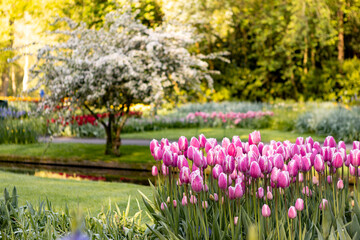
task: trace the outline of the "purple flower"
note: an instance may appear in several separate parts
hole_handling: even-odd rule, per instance
[[[318,153],[315,157],[314,162],[314,167],[317,172],[322,173],[324,171],[325,167],[323,159],[321,155],[319,154]]]
[[[274,157],[274,163],[275,167],[279,168],[277,169],[282,169],[284,165],[284,159],[282,155],[280,154],[276,154]]]
[[[154,153],[155,147],[159,147],[159,144],[157,140],[153,139],[150,143],[150,150],[152,155],[154,155]]]
[[[184,195],[182,199],[182,205],[184,206],[188,204],[188,201],[186,196]]]
[[[196,149],[194,151],[194,163],[198,168],[202,168],[204,165],[204,158],[202,153],[203,152]]]
[[[326,137],[324,141],[324,145],[325,147],[329,147],[331,148],[336,147],[336,143],[335,139],[331,136],[327,136],[329,137]]]
[[[199,137],[200,148],[204,148],[207,141],[206,136],[205,138],[204,134],[201,134]]]
[[[163,155],[163,161],[165,165],[165,166],[169,167],[167,166],[172,166],[173,162],[173,155],[171,151],[169,150],[165,150],[164,154]]]
[[[223,169],[225,173],[230,174],[234,171],[235,167],[235,159],[231,156],[229,155],[228,154],[223,162]]]
[[[214,166],[215,164],[215,152],[211,149],[207,152],[206,161],[207,159],[207,164],[210,166]]]
[[[190,175],[191,173],[189,168],[187,167],[182,167],[180,171],[179,177],[181,182],[181,183],[185,183],[186,184],[190,182]]]
[[[200,144],[198,139],[194,137],[192,137],[190,142],[190,146],[192,146],[197,149],[201,148],[200,147]]]
[[[213,169],[212,174],[214,179],[218,179],[219,175],[223,172],[223,168],[220,166],[222,165],[216,164],[214,168]]]
[[[60,239],[61,240],[89,240],[90,238],[86,235],[82,233],[79,230],[74,233],[68,235]]]
[[[177,161],[177,166],[179,170],[180,168],[180,170],[184,167],[189,167],[189,165],[187,159],[186,160],[185,156],[181,155],[179,155]]]
[[[244,194],[241,184],[236,184],[235,187],[235,196],[237,199],[242,198],[243,194]]]
[[[322,200],[319,206],[320,210],[325,210],[328,204],[328,201],[326,199],[322,199]]]
[[[235,195],[235,187],[231,186],[229,186],[228,191],[228,195],[230,200],[234,200],[236,198]]]
[[[336,168],[339,168],[343,166],[343,157],[341,153],[339,152],[338,152],[334,154],[332,162],[332,166]]]

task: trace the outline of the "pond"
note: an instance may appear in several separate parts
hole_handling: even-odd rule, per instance
[[[151,171],[144,170],[128,169],[120,169],[104,168],[84,166],[79,167],[77,166],[68,166],[52,164],[28,163],[22,163],[10,161],[0,161],[0,170],[37,176],[46,177],[65,178],[83,180],[103,181],[120,182],[125,182],[138,184],[145,185],[149,185],[149,179],[153,182],[155,180],[151,174]]]

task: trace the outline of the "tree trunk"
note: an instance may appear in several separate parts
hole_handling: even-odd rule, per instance
[[[338,60],[341,62],[343,62],[344,58],[344,32],[343,19],[343,15],[342,6],[340,6],[338,12],[337,11],[338,19],[338,55]]]
[[[12,88],[13,96],[16,96],[16,89],[17,91],[16,83],[15,68],[13,64],[11,67],[11,74]]]
[[[128,112],[126,112],[121,118],[120,122],[117,124],[115,122],[115,116],[112,114],[109,115],[109,122],[106,126],[105,129],[107,138],[106,139],[106,145],[105,154],[107,155],[111,155],[120,156],[121,138],[121,132],[125,124],[128,117]]]

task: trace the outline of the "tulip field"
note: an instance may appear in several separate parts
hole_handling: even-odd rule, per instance
[[[358,183],[360,159],[360,141],[353,141],[351,150],[343,141],[336,142],[332,136],[328,136],[322,144],[310,138],[298,137],[294,143],[289,141],[262,143],[260,131],[250,133],[247,142],[241,141],[239,137],[225,138],[220,142],[213,138],[207,138],[202,134],[198,137],[192,137],[190,141],[183,136],[176,142],[170,142],[165,137],[159,141],[154,139],[150,144],[150,150],[154,160],[152,175],[158,178],[152,186],[154,199],[152,200],[143,195],[143,200],[154,223],[149,230],[160,239],[359,239],[360,208],[358,202],[360,189]]]

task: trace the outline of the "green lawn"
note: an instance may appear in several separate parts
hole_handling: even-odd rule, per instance
[[[121,156],[119,157],[104,155],[105,145],[99,144],[64,143],[51,143],[47,149],[47,144],[41,143],[36,144],[17,145],[16,144],[0,145],[0,155],[5,156],[9,155],[16,156],[45,157],[52,158],[61,158],[77,160],[81,160],[102,161],[108,162],[115,161],[113,162],[136,163],[142,163],[146,162],[153,161],[150,151],[148,146],[121,146]]]
[[[247,141],[249,133],[255,130],[253,129],[241,129],[243,128],[227,129],[226,130],[219,128],[203,128],[199,129],[191,128],[187,128],[185,129],[170,129],[158,131],[141,132],[135,133],[130,133],[122,134],[122,138],[127,139],[156,139],[161,140],[161,138],[166,138],[174,140],[178,139],[180,136],[184,136],[190,139],[193,136],[197,136],[202,133],[207,137],[217,138],[219,142],[225,136],[231,139],[233,135],[239,135],[242,141]],[[290,132],[274,130],[266,129],[260,130],[263,142],[270,142],[270,140],[274,140],[279,141],[289,140],[295,142],[296,138],[300,136],[307,137],[310,135],[308,134],[302,134]],[[319,141],[323,141],[324,137],[313,135],[314,140]]]
[[[143,205],[141,196],[138,192],[138,190],[142,191],[145,195],[151,197],[152,193],[150,187],[132,184],[122,183],[94,181],[83,181],[43,178],[22,174],[18,174],[0,171],[0,190],[7,188],[10,192],[16,186],[19,197],[19,202],[22,206],[27,201],[38,207],[39,201],[49,199],[56,210],[63,210],[66,203],[71,211],[79,207],[85,212],[90,211],[91,215],[97,215],[102,209],[107,210],[110,202],[114,205],[116,202],[120,209],[125,211],[129,195],[132,200],[130,212],[132,215],[138,211],[137,203],[134,198],[138,199],[141,205],[141,209],[145,210],[145,206]]]

